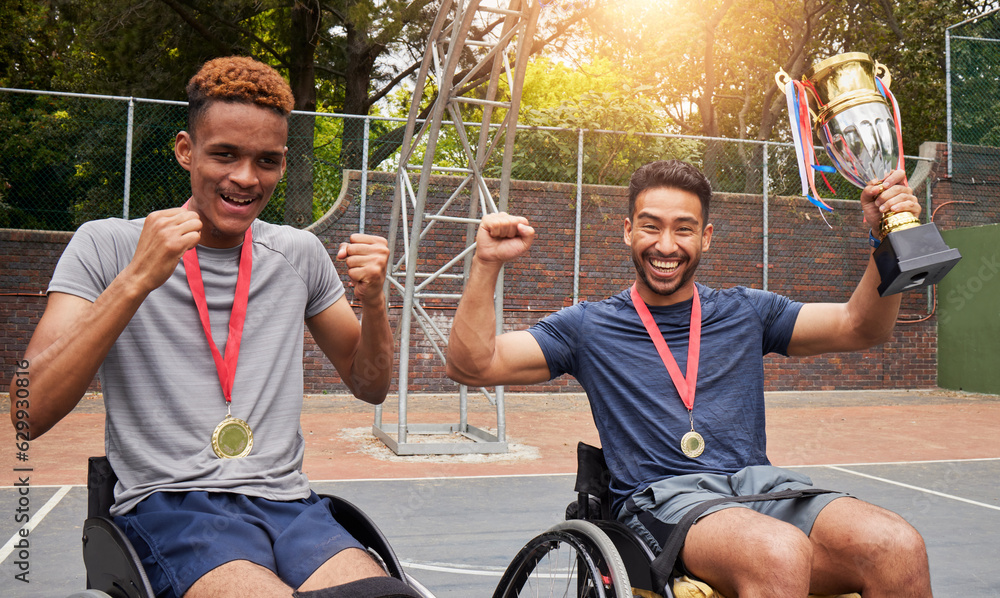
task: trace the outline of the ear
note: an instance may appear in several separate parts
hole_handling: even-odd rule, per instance
[[[702,251],[708,251],[710,247],[713,231],[713,227],[711,223],[708,223],[704,228],[702,235]]]
[[[284,150],[282,157],[281,166],[281,175],[284,176],[287,166],[287,161],[288,147],[285,145]]]
[[[623,237],[624,241],[627,246],[631,246],[632,223],[629,217],[624,220],[624,226]]]
[[[174,151],[177,162],[186,170],[191,171],[191,158],[193,150],[193,141],[189,133],[185,131],[180,131],[175,138],[175,146]]]

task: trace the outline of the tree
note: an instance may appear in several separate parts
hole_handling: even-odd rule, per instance
[[[788,140],[785,99],[772,78],[779,66],[795,79],[819,59],[842,52],[862,50],[890,67],[902,113],[905,147],[914,153],[922,141],[944,139],[943,28],[991,8],[996,2],[906,0],[710,0],[700,3],[641,4],[634,2],[607,3],[599,17],[589,21],[593,34],[608,40],[602,53],[627,66],[639,84],[651,86],[678,131],[703,135],[760,140]],[[752,169],[761,163],[760,150],[744,149],[736,155],[750,175],[745,180],[746,190],[760,189],[759,172]],[[704,168],[716,184],[723,179],[707,145]]]
[[[104,89],[134,95],[182,99],[185,81],[203,61],[219,55],[240,54],[254,56],[286,73],[295,97],[295,110],[314,113],[320,101],[328,108],[351,114],[367,114],[372,104],[399,83],[399,74],[386,56],[405,56],[422,40],[430,18],[430,0],[386,0],[378,3],[367,0],[326,0],[304,1],[261,0],[249,3],[241,0],[146,0],[137,3],[109,2],[101,4],[95,13],[80,21],[80,40],[100,57]],[[290,119],[288,166],[285,199],[285,221],[301,227],[312,222],[313,196],[313,153],[315,118],[307,113]]]
[[[520,124],[545,128],[519,132],[515,150],[514,169],[510,175],[516,179],[573,182],[577,179],[578,130],[586,129],[583,162],[583,181],[589,184],[625,184],[632,171],[646,162],[666,156],[690,159],[694,156],[693,143],[646,136],[641,134],[665,130],[668,121],[653,101],[643,98],[644,89],[631,87],[624,72],[607,59],[599,58],[589,63],[578,63],[572,66],[542,56],[532,60],[526,72],[522,98]],[[491,174],[500,174],[498,164]]]

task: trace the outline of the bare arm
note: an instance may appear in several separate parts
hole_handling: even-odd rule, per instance
[[[10,385],[14,397],[18,378],[28,379],[31,399],[28,411],[31,437],[37,439],[73,409],[83,395],[108,352],[148,294],[166,281],[187,249],[196,245],[200,237],[201,222],[196,213],[177,208],[151,214],[147,217],[134,257],[94,302],[63,293],[50,293],[45,311],[30,340],[23,359],[28,365],[27,374],[15,376]],[[11,419],[16,420],[12,402]]]
[[[483,218],[477,234],[477,250],[472,262],[469,278],[453,322],[448,346],[447,373],[450,378],[461,383],[479,386],[490,386],[502,384],[529,384],[549,380],[550,374],[544,355],[536,340],[526,330],[496,335],[496,321],[493,300],[500,271],[504,264],[527,251],[534,237],[534,232],[526,219],[505,214],[492,214]]]
[[[892,336],[901,300],[900,294],[881,297],[877,289],[881,278],[871,257],[862,278],[850,299],[845,303],[814,303],[804,305],[798,316],[788,350],[789,355],[804,356],[830,352],[842,352],[862,350],[887,341]],[[862,193],[861,200],[867,224],[877,229],[881,214],[887,211],[908,211],[919,216],[922,207],[906,185],[903,171],[895,171],[884,180],[884,191],[880,192],[880,184],[869,185]]]
[[[349,303],[343,297],[321,313],[305,321],[315,341],[337,370],[344,382],[356,397],[372,404],[379,404],[384,401],[390,386],[394,361],[394,343],[382,289],[388,260],[388,245],[384,238],[354,233],[350,243],[341,244],[337,258],[346,262],[349,277],[354,285],[355,295],[363,307],[360,324]]]

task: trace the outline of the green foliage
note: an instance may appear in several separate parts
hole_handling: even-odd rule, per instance
[[[1000,42],[995,41],[1000,37],[1000,16],[992,15],[975,21],[952,31],[952,60],[953,140],[957,143],[1000,147],[1000,123],[997,116],[1000,105]]]
[[[622,184],[637,167],[652,160],[668,157],[691,159],[696,153],[694,142],[648,136],[640,134],[667,130],[669,122],[655,104],[643,97],[650,89],[642,87],[633,88],[625,81],[623,72],[607,60],[601,59],[573,68],[547,58],[540,58],[531,62],[526,73],[519,124],[546,128],[518,132],[511,176],[518,179],[569,182],[577,181],[578,130],[583,129],[587,151],[583,158],[583,179],[585,183],[604,184]],[[492,164],[488,172],[498,175],[500,164]],[[612,135],[593,131],[615,131]],[[547,130],[548,126],[563,130]]]

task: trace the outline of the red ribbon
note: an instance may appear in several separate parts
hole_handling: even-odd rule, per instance
[[[684,404],[689,412],[693,410],[700,350],[701,326],[701,307],[697,289],[695,286],[691,314],[686,378],[682,375],[675,359],[670,351],[664,338],[646,305],[637,290],[635,282],[631,288],[631,298],[635,308],[640,317]]]
[[[229,322],[229,331],[224,358],[220,353],[212,335],[203,281],[198,259],[196,248],[192,247],[183,256],[186,276],[212,353],[227,406],[232,402],[232,391],[247,308],[252,267],[252,225],[245,233],[238,272],[234,301]]]

